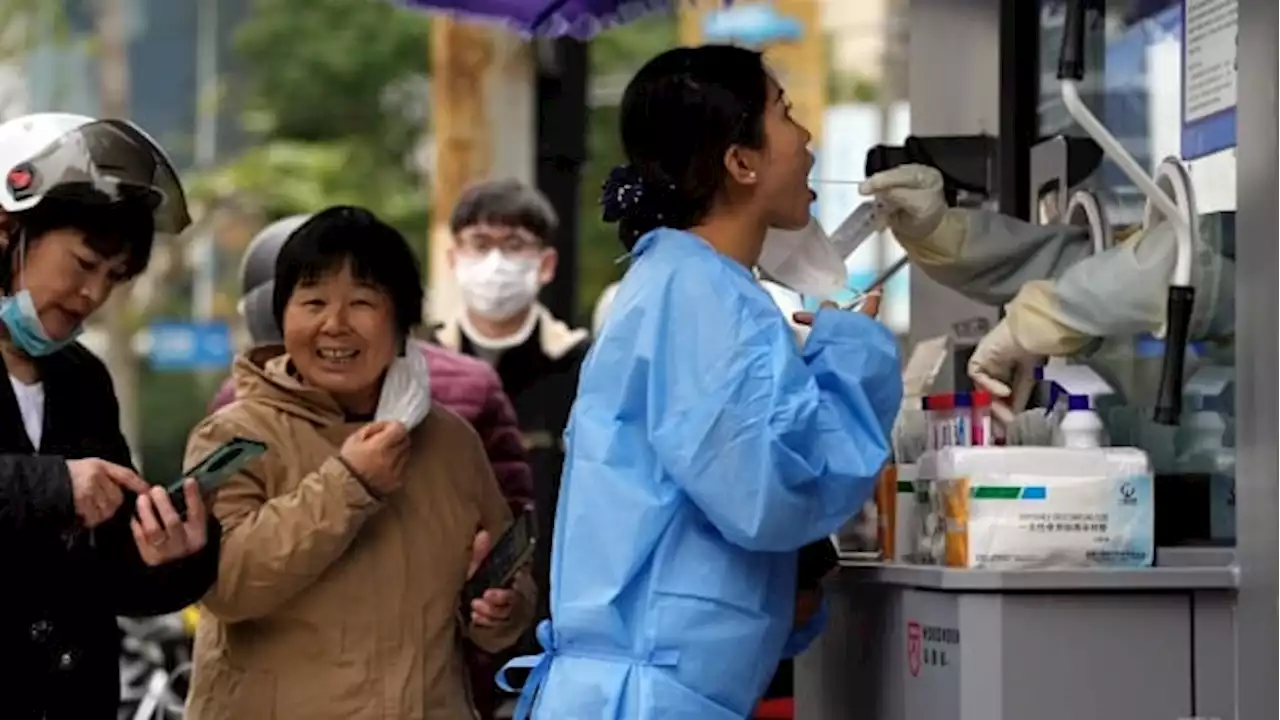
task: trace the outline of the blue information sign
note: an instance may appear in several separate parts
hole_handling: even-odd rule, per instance
[[[770,3],[752,3],[732,6],[706,15],[703,25],[703,39],[708,42],[736,43],[757,47],[777,42],[798,41],[803,34],[803,28],[796,19],[781,15]]]
[[[154,323],[147,329],[150,339],[148,357],[151,367],[157,370],[186,370],[227,369],[234,355],[230,327],[224,320],[206,321],[167,321]]]

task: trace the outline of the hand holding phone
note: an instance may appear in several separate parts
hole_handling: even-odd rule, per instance
[[[519,571],[526,566],[531,558],[534,545],[531,513],[525,512],[486,550],[485,545],[489,544],[489,535],[485,530],[477,534],[468,580],[464,586],[460,598],[462,615],[477,625],[489,628],[510,619],[512,609],[509,589]]]
[[[505,587],[485,589],[481,596],[471,601],[469,620],[474,627],[500,627],[511,620],[517,599],[514,591]],[[482,529],[475,537],[472,550],[473,558],[467,575],[472,576],[492,548],[492,541],[489,532]]]
[[[165,489],[157,486],[139,495],[135,515],[130,522],[131,529],[140,558],[149,566],[157,566],[185,558],[202,550],[208,542],[207,512],[194,480],[186,480],[182,490],[185,499],[184,507],[190,509],[186,516],[180,518]]]
[[[183,487],[186,480],[194,480],[199,496],[206,497],[242,469],[248,463],[266,452],[267,445],[259,441],[236,437],[213,450],[192,468],[185,472],[180,479],[166,488],[166,492],[175,511],[185,520],[187,513],[187,503]]]

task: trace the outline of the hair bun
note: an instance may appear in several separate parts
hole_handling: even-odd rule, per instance
[[[673,184],[660,181],[656,182],[642,178],[638,169],[631,165],[618,165],[611,171],[602,188],[601,202],[604,221],[618,224],[619,238],[629,252],[641,236],[660,226],[685,227],[688,219],[681,210],[683,206]]]

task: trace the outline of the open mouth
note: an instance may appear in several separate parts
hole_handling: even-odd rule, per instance
[[[809,187],[808,191],[810,203],[816,201],[818,196],[815,190]]]
[[[352,349],[322,348],[316,349],[316,356],[320,359],[328,363],[340,365],[350,363],[358,357],[360,351]]]
[[[85,314],[76,312],[62,307],[56,307],[55,309],[68,326],[73,327],[77,326],[83,323],[85,318]]]

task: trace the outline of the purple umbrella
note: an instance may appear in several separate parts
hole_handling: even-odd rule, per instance
[[[555,37],[566,36],[584,40],[589,39],[603,29],[628,22],[650,12],[669,9],[673,0],[398,0],[403,4],[416,9],[447,14],[460,17],[499,23],[521,34]],[[725,0],[725,4],[731,4],[733,0]]]

